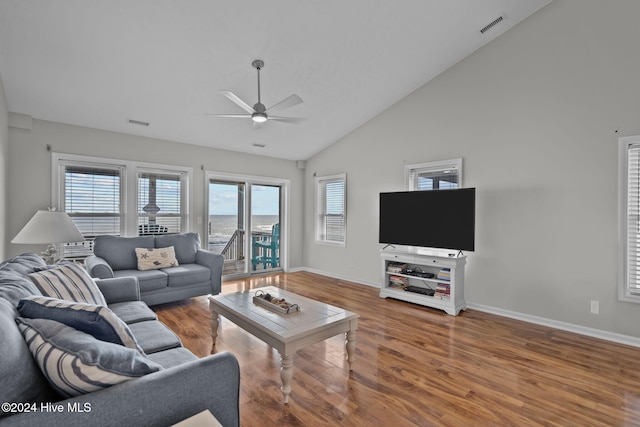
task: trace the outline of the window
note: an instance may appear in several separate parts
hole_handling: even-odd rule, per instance
[[[79,165],[66,163],[62,165],[64,178],[63,210],[67,212],[84,236],[93,236],[105,234],[120,234],[122,217],[120,196],[122,179],[122,168],[115,166],[107,166]]]
[[[339,245],[344,246],[346,241],[346,174],[335,175],[322,177],[316,177],[316,192],[317,196],[316,211],[316,241],[319,242]]]
[[[461,187],[462,175],[462,158],[457,159],[417,164],[405,165],[405,173],[406,187],[409,191],[422,190],[455,189]]]
[[[183,210],[183,183],[184,173],[175,173],[144,171],[139,171],[137,180],[138,206],[137,214],[138,222],[138,235],[147,235],[177,233],[183,231],[184,218],[182,214]]]
[[[620,246],[622,269],[621,279],[619,287],[619,299],[634,302],[640,302],[640,136],[620,138],[619,142],[620,162],[619,168],[620,174],[620,218],[619,222],[620,232]]]
[[[71,258],[83,257],[92,253],[94,238],[99,235],[115,235],[128,236],[176,233],[187,231],[189,226],[188,185],[192,173],[191,169],[178,167],[54,153],[52,158],[53,182],[53,200],[58,209],[66,211],[72,219],[85,238],[85,242],[64,245],[63,250],[64,257]]]

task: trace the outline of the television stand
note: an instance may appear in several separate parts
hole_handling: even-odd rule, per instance
[[[466,256],[453,256],[434,253],[420,249],[412,248],[410,249],[385,249],[381,250],[382,266],[382,286],[379,294],[381,298],[392,298],[442,310],[451,315],[458,315],[460,311],[466,309],[466,303],[464,299],[464,267],[466,263]],[[431,292],[416,292],[414,287],[434,290],[434,296],[427,295]],[[410,286],[413,291],[407,291]]]

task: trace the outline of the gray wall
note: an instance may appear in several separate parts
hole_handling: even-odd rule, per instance
[[[381,284],[379,251],[382,247],[377,242],[379,192],[404,190],[403,164],[463,157],[464,187],[477,187],[476,252],[468,254],[465,292],[468,303],[640,338],[636,323],[640,313],[640,305],[617,301],[618,259],[618,137],[640,134],[640,58],[638,54],[640,1],[556,0],[307,162],[305,186],[305,240],[303,264],[313,270],[370,284]],[[314,200],[313,173],[322,174],[347,172],[348,214],[347,247],[339,248],[314,244]],[[600,300],[600,315],[590,314],[590,300]]]
[[[8,205],[7,195],[8,169],[9,133],[8,122],[8,108],[1,76],[0,77],[0,175],[1,179],[0,186],[0,224],[3,224],[0,227],[0,260],[5,259],[6,248],[6,244]]]
[[[15,236],[37,210],[51,205],[51,157],[45,146],[49,144],[54,152],[67,153],[193,167],[193,211],[194,221],[193,230],[199,232],[204,242],[206,234],[206,221],[201,225],[195,225],[196,216],[205,216],[205,171],[229,172],[250,175],[290,179],[290,268],[301,267],[302,227],[302,208],[303,174],[293,161],[283,160],[161,140],[33,119],[33,128],[29,130],[13,127],[9,128],[10,149],[8,202],[10,207],[7,226],[8,240]],[[44,247],[9,244],[8,253],[15,254],[30,250],[41,251]]]

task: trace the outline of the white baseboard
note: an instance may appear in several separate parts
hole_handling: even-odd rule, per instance
[[[604,340],[632,346],[636,347],[640,347],[640,338],[615,333],[582,326],[531,315],[498,308],[484,305],[471,303],[467,301],[467,307],[472,309],[505,317],[575,333]],[[365,282],[360,279],[338,275],[329,272],[303,267],[293,269],[289,272],[300,271],[305,271],[325,276],[378,288],[380,287],[380,283]]]
[[[636,347],[640,347],[640,338],[615,333],[563,322],[536,316],[488,306],[477,304],[467,302],[467,307],[472,309],[527,322],[588,336],[618,343]]]
[[[337,275],[333,273],[314,269],[305,267],[303,267],[296,270],[300,271],[304,271],[321,275],[338,279],[352,282],[369,286],[374,287],[379,289],[380,287],[379,283],[369,283],[365,282],[360,279],[350,277],[346,276]]]

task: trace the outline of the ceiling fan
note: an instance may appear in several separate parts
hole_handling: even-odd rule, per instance
[[[257,59],[252,62],[252,66],[257,69],[258,95],[258,102],[252,107],[232,92],[227,90],[220,90],[224,95],[247,112],[249,114],[210,114],[218,117],[235,118],[251,118],[254,123],[263,123],[269,120],[274,120],[289,123],[299,123],[307,119],[306,118],[296,117],[291,117],[273,116],[269,114],[275,110],[287,108],[300,104],[304,101],[297,95],[293,94],[267,109],[261,102],[260,91],[260,71],[264,66],[264,61]]]

